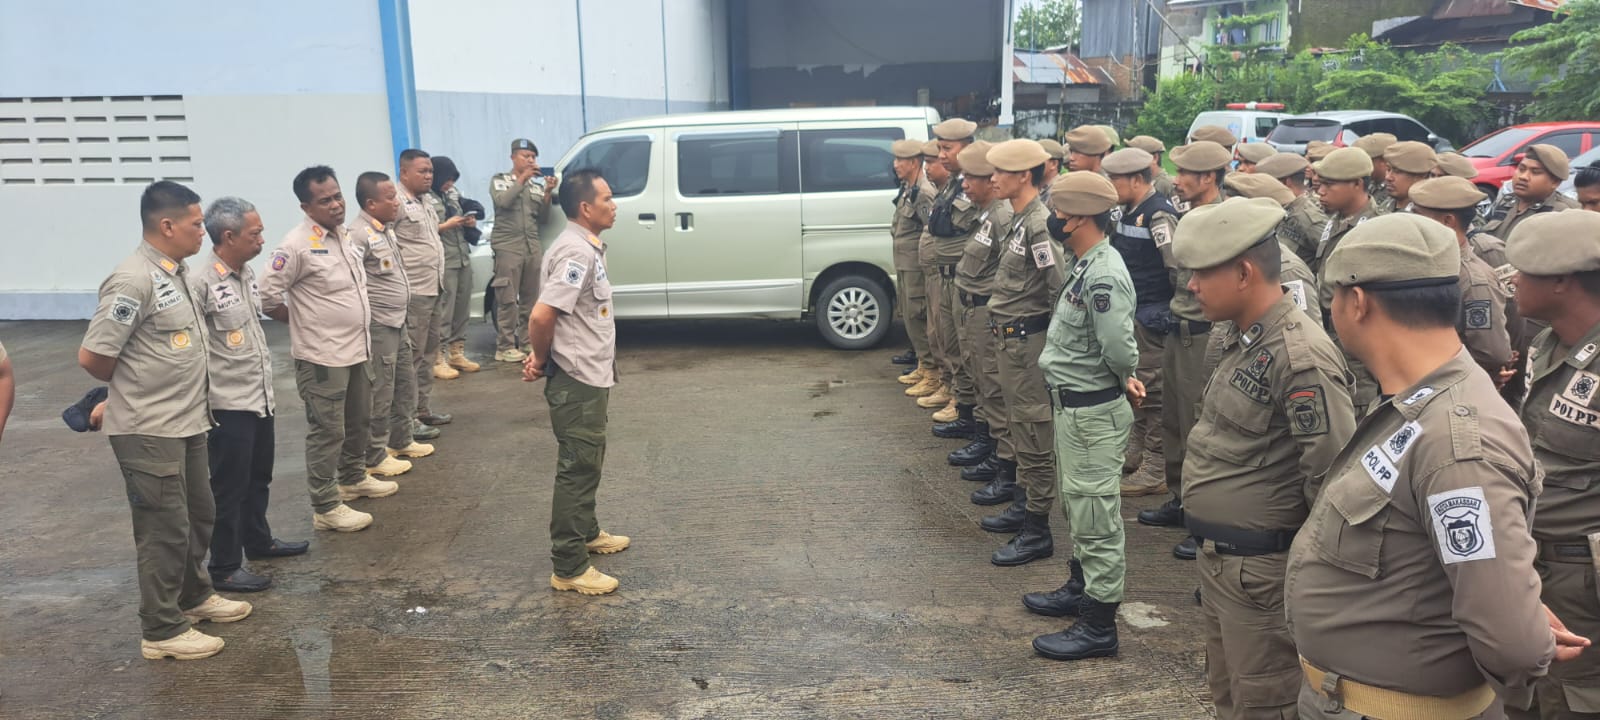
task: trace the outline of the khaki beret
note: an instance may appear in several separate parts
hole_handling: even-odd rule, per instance
[[[1226,148],[1230,149],[1238,143],[1237,138],[1227,129],[1221,126],[1213,125],[1206,125],[1195,129],[1190,136],[1190,142],[1201,141],[1207,141],[1214,142]]]
[[[932,131],[937,139],[948,140],[965,140],[971,138],[977,129],[977,123],[961,118],[951,118],[933,126]]]
[[[1215,141],[1205,140],[1198,140],[1187,145],[1174,148],[1171,153],[1173,163],[1181,170],[1196,172],[1209,172],[1225,168],[1232,160],[1231,153],[1223,146]]]
[[[1346,235],[1325,261],[1324,278],[1338,286],[1352,286],[1385,283],[1406,283],[1414,287],[1456,283],[1461,269],[1460,251],[1455,233],[1438,222],[1410,213],[1392,213],[1361,222]]]
[[[1086,126],[1075,127],[1066,134],[1066,144],[1072,151],[1088,155],[1103,155],[1110,149],[1111,143],[1109,139],[1102,130],[1095,126]]]
[[[980,177],[988,177],[993,175],[995,167],[985,158],[994,145],[985,141],[976,141],[959,152],[956,158],[961,171],[965,176]]]
[[[1151,169],[1154,158],[1150,153],[1138,148],[1128,147],[1111,153],[1102,160],[1101,169],[1108,174],[1126,175],[1138,173],[1145,170]]]
[[[1060,176],[1053,180],[1050,186],[1048,203],[1051,209],[1068,215],[1086,217],[1108,212],[1119,203],[1115,188],[1108,179],[1098,173],[1086,172],[1073,172]]]
[[[1101,130],[1108,138],[1110,143],[1110,147],[1114,148],[1121,144],[1121,138],[1119,133],[1110,125],[1096,125],[1095,127]]]
[[[1181,267],[1192,269],[1212,268],[1227,263],[1274,234],[1275,229],[1286,213],[1277,202],[1267,198],[1241,198],[1235,197],[1218,204],[1206,205],[1192,209],[1182,217],[1177,226],[1172,245],[1173,257]]]
[[[1286,206],[1295,199],[1294,194],[1276,178],[1264,173],[1232,173],[1225,178],[1224,185],[1244,198],[1269,198],[1277,202],[1282,206]]]
[[[1395,142],[1383,152],[1383,157],[1390,167],[1416,175],[1426,175],[1432,172],[1437,163],[1437,156],[1433,148],[1424,143],[1413,141]]]
[[[1280,179],[1286,177],[1302,174],[1309,164],[1305,157],[1294,153],[1280,152],[1269,157],[1257,164],[1256,173]]]
[[[1411,187],[1408,193],[1409,200],[1416,206],[1436,210],[1455,210],[1474,207],[1486,197],[1471,181],[1464,178],[1452,176],[1445,176],[1419,181]]]
[[[1527,148],[1525,156],[1540,162],[1548,173],[1557,179],[1564,180],[1568,177],[1570,169],[1569,159],[1565,153],[1555,146],[1547,144],[1536,144]]]
[[[1477,169],[1466,157],[1454,152],[1447,152],[1436,155],[1436,162],[1439,169],[1447,175],[1471,180],[1479,175]]]
[[[1554,212],[1538,213],[1528,217],[1515,227],[1506,246],[1507,260],[1518,270],[1532,275],[1552,276],[1600,270],[1600,213],[1573,208]]]
[[[1145,135],[1140,135],[1132,138],[1127,141],[1127,145],[1144,151],[1153,154],[1162,153],[1166,151],[1166,147],[1162,141],[1151,136]]]
[[[1276,154],[1276,148],[1263,142],[1239,144],[1236,148],[1236,153],[1242,161],[1253,163],[1258,163]]]
[[[931,159],[937,159],[941,153],[936,140],[929,140],[921,146],[922,155],[926,158]]]
[[[1046,138],[1036,141],[1044,148],[1051,158],[1059,160],[1064,159],[1066,155],[1066,150],[1059,142],[1053,139]]]
[[[1362,136],[1351,145],[1366,152],[1370,158],[1381,158],[1385,150],[1397,142],[1398,138],[1391,133],[1380,132]]]
[[[1360,148],[1346,147],[1336,149],[1323,159],[1314,163],[1313,168],[1319,177],[1330,180],[1341,181],[1354,180],[1371,176],[1373,172],[1373,164],[1370,156]]]
[[[914,158],[918,157],[922,154],[924,143],[920,141],[905,139],[894,141],[891,146],[891,152],[894,157],[903,159]]]
[[[987,159],[996,169],[1011,172],[1022,172],[1041,166],[1050,156],[1038,142],[1028,139],[1012,139],[997,144],[988,152]]]
[[[1330,143],[1323,141],[1312,141],[1306,144],[1305,156],[1309,162],[1313,163],[1327,157],[1336,147]]]

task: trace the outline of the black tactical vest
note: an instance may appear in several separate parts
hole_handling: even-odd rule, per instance
[[[1136,294],[1136,305],[1167,304],[1175,294],[1161,254],[1154,241],[1150,228],[1151,219],[1160,210],[1176,217],[1177,213],[1169,199],[1158,193],[1153,193],[1130,212],[1124,212],[1113,228],[1111,243],[1122,257],[1131,277]]]

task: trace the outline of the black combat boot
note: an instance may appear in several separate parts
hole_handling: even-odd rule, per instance
[[[988,484],[972,493],[971,498],[971,503],[982,506],[991,506],[1001,504],[1013,499],[1021,492],[1016,483],[1015,477],[1016,465],[1012,462],[1002,460],[994,478]]]
[[[937,437],[949,439],[973,439],[977,426],[974,416],[975,405],[958,403],[956,407],[958,411],[958,418],[950,422],[932,425],[932,433]],[[980,457],[971,464],[981,461],[982,455]]]
[[[984,517],[980,522],[980,527],[986,531],[996,533],[1015,533],[1021,531],[1026,514],[1026,501],[1024,489],[1019,485],[1013,483],[1010,498],[1012,502],[1006,509],[996,515]]]
[[[1137,516],[1138,522],[1145,525],[1161,527],[1184,527],[1183,512],[1181,502],[1178,498],[1174,497],[1155,509],[1140,511]]]
[[[1057,660],[1077,660],[1098,657],[1114,657],[1118,650],[1118,638],[1115,618],[1119,603],[1102,603],[1085,595],[1079,610],[1080,620],[1064,631],[1040,636],[1033,639],[1033,647],[1040,655]]]
[[[992,453],[987,458],[975,465],[964,467],[960,474],[961,479],[971,481],[989,481],[995,478],[1005,462]],[[1014,463],[1011,464],[1014,470]]]
[[[1051,617],[1074,616],[1078,615],[1085,587],[1085,582],[1082,567],[1077,559],[1071,559],[1070,564],[1070,578],[1065,584],[1055,591],[1044,593],[1029,593],[1023,596],[1022,602],[1026,609],[1034,613]]]
[[[1195,560],[1198,553],[1198,540],[1193,536],[1188,536],[1173,547],[1173,556],[1181,560]]]
[[[1047,558],[1053,556],[1053,539],[1049,526],[1049,513],[1026,513],[1021,531],[1006,545],[995,551],[990,559],[993,564],[999,566],[1019,566],[1035,560]]]
[[[904,353],[891,357],[891,363],[898,365],[910,365],[914,366],[918,363],[918,359],[914,349],[907,349]]]
[[[947,457],[948,464],[955,466],[973,466],[981,464],[994,454],[998,446],[989,434],[990,428],[989,424],[985,422],[975,422],[971,442],[967,445],[950,453]]]

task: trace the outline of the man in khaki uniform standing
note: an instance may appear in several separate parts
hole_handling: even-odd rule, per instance
[[[1174,196],[1175,190],[1171,176],[1167,173],[1162,163],[1161,159],[1166,150],[1164,143],[1160,140],[1151,136],[1141,135],[1129,139],[1127,143],[1128,147],[1143,150],[1151,155],[1151,168],[1152,174],[1151,185],[1155,191],[1170,200]]]
[[[1387,194],[1392,200],[1392,209],[1396,211],[1404,211],[1411,202],[1409,196],[1411,187],[1417,183],[1430,178],[1437,165],[1437,156],[1432,147],[1420,142],[1406,141],[1395,143],[1384,151],[1383,160],[1387,167],[1385,187]]]
[[[497,348],[495,360],[505,362],[522,362],[528,340],[523,336],[529,311],[539,295],[542,249],[539,237],[539,227],[556,196],[557,178],[543,178],[538,163],[538,149],[530,140],[518,138],[511,143],[512,171],[496,174],[490,181],[491,202],[494,207],[494,223],[489,239],[495,258],[495,274],[491,284],[496,302]]]
[[[1352,146],[1365,152],[1373,164],[1373,169],[1366,183],[1366,190],[1375,205],[1386,213],[1399,209],[1388,192],[1388,166],[1385,156],[1386,151],[1398,141],[1397,137],[1390,133],[1381,132],[1369,134],[1358,139]]]
[[[1315,259],[1317,246],[1328,219],[1316,197],[1306,189],[1306,172],[1309,164],[1305,157],[1294,153],[1278,153],[1262,161],[1256,168],[1256,173],[1275,178],[1291,193],[1293,200],[1285,207],[1286,215],[1279,231],[1279,239],[1299,258],[1309,266]]]
[[[1570,163],[1565,153],[1553,145],[1537,144],[1529,147],[1515,170],[1510,194],[1502,192],[1491,208],[1483,228],[1484,232],[1507,241],[1518,224],[1534,214],[1557,211],[1578,207],[1577,203],[1557,189],[1569,175]]]
[[[1313,166],[1319,180],[1319,197],[1330,217],[1318,245],[1316,260],[1311,269],[1318,274],[1325,328],[1337,343],[1340,339],[1329,317],[1335,286],[1325,272],[1324,266],[1328,257],[1348,233],[1358,226],[1387,212],[1368,194],[1373,167],[1369,153],[1359,148],[1349,147],[1335,150]],[[1352,396],[1359,417],[1377,400],[1378,388],[1375,380],[1356,356],[1346,351],[1346,361],[1356,381]]]
[[[200,621],[233,622],[250,615],[251,604],[218,597],[203,566],[212,532],[215,508],[209,481],[206,434],[212,426],[208,404],[207,331],[200,307],[190,292],[184,259],[198,253],[204,233],[200,197],[182,185],[162,180],[145,188],[140,204],[144,240],[132,255],[121,262],[100,287],[98,304],[78,353],[78,362],[93,378],[110,384],[103,425],[123,475],[132,516],[140,588],[141,654],[147,659],[202,659],[221,651],[224,641],[192,629]]]
[[[898,304],[906,331],[912,347],[910,357],[897,356],[896,363],[903,359],[916,366],[911,372],[899,377],[901,384],[915,385],[923,380],[933,366],[933,355],[928,346],[926,282],[919,263],[918,245],[936,190],[923,172],[922,142],[905,139],[896,141],[891,146],[894,168],[899,184],[891,226]]]
[[[345,201],[333,169],[316,165],[298,173],[292,185],[306,218],[287,233],[279,247],[273,252],[260,290],[264,314],[289,326],[297,387],[305,407],[308,425],[305,446],[308,488],[314,513],[314,528],[352,533],[371,525],[372,515],[350,508],[345,502],[362,497],[387,497],[399,489],[395,482],[376,479],[365,472],[365,457],[371,435],[369,424],[372,371],[369,358],[371,312],[362,261],[367,251],[364,243],[350,236],[345,225]]]
[[[1045,167],[1046,187],[1042,189],[1041,194],[1048,197],[1050,181],[1061,174],[1067,161],[1068,151],[1061,143],[1053,139],[1046,138],[1038,140],[1039,144],[1046,150],[1050,157],[1046,162]]]
[[[432,412],[431,391],[434,379],[433,369],[439,352],[439,328],[436,321],[443,275],[443,249],[439,234],[439,220],[434,211],[421,197],[431,190],[433,171],[431,157],[422,150],[408,149],[400,153],[398,190],[401,207],[399,215],[390,228],[398,246],[410,291],[406,317],[406,333],[412,352],[416,391],[415,416],[420,423],[430,426],[448,425],[453,419],[449,414]]]
[[[1290,229],[1287,213],[1274,230],[1274,236],[1281,246],[1279,285],[1301,311],[1307,313],[1318,327],[1322,327],[1318,285],[1308,266],[1290,249],[1287,237],[1296,231]],[[1283,185],[1260,171],[1258,166],[1257,173],[1231,173],[1223,183],[1232,192],[1234,197],[1271,199],[1286,211],[1294,200],[1292,193]],[[1220,341],[1220,324],[1214,322],[1210,341]],[[1230,331],[1235,329],[1230,326],[1225,330]]]
[[[462,372],[477,372],[481,366],[465,356],[465,331],[470,315],[470,301],[474,283],[470,259],[472,248],[466,238],[466,229],[476,227],[476,217],[464,211],[456,184],[460,174],[454,162],[446,156],[433,156],[434,169],[431,190],[422,197],[440,220],[439,233],[443,249],[442,284],[436,319],[438,327],[440,354],[433,371],[436,379],[455,379]]]
[[[976,124],[963,119],[952,119],[934,127],[940,149],[940,161],[951,176],[948,184],[935,200],[925,232],[929,240],[921,246],[931,251],[931,267],[934,273],[929,282],[929,302],[936,327],[932,336],[941,362],[943,389],[919,401],[919,406],[940,409],[933,414],[933,435],[949,438],[969,438],[971,434],[970,421],[952,426],[947,424],[960,419],[959,405],[975,406],[975,387],[971,373],[963,361],[956,314],[951,310],[959,304],[955,284],[956,268],[968,240],[977,229],[981,207],[967,195],[957,155],[972,144]],[[925,264],[929,262],[929,257],[921,257]]]
[[[973,406],[960,409],[973,424],[970,444],[951,453],[946,460],[952,465],[965,466],[961,477],[971,480],[991,479],[991,484],[972,493],[974,504],[993,505],[1010,501],[1015,488],[1015,457],[1006,424],[1004,398],[999,385],[995,338],[989,327],[988,302],[993,293],[994,274],[1000,258],[999,236],[1012,218],[1011,206],[996,194],[993,181],[994,167],[986,158],[992,144],[980,140],[957,153],[967,197],[982,209],[974,231],[967,241],[954,280],[956,295],[951,311],[957,317],[963,361],[972,374],[976,390]]]
[[[1257,164],[1278,153],[1276,148],[1264,142],[1239,144],[1235,149],[1235,156],[1237,160],[1237,172],[1247,174],[1257,172]]]
[[[1456,237],[1439,223],[1409,213],[1378,217],[1354,229],[1326,259],[1323,277],[1336,286],[1331,314],[1345,351],[1361,358],[1381,384],[1383,400],[1360,419],[1350,441],[1331,463],[1309,517],[1291,549],[1285,584],[1289,626],[1305,675],[1298,706],[1301,718],[1353,720],[1360,717],[1475,718],[1495,710],[1497,686],[1517,693],[1546,672],[1557,647],[1550,620],[1540,604],[1529,520],[1543,476],[1521,423],[1461,345],[1457,335],[1459,251]]]
[[[917,238],[915,255],[922,284],[919,291],[923,298],[921,306],[925,316],[921,330],[929,345],[926,359],[919,359],[920,378],[904,391],[906,395],[918,399],[934,395],[942,386],[942,365],[936,337],[936,297],[928,295],[931,282],[937,279],[937,271],[932,264],[932,237],[927,229],[936,199],[948,186],[952,176],[940,159],[940,149],[937,140],[929,140],[922,145],[923,176],[934,191],[926,201],[927,212]]]
[[[1461,310],[1456,324],[1463,344],[1476,362],[1494,379],[1514,366],[1515,354],[1509,327],[1513,324],[1522,325],[1510,295],[1491,267],[1472,253],[1465,232],[1475,214],[1477,205],[1485,196],[1469,181],[1459,178],[1427,179],[1408,188],[1405,197],[1416,214],[1436,221],[1448,228],[1456,237],[1461,258],[1458,288],[1461,298]],[[1396,170],[1391,167],[1391,179]]]
[[[1342,355],[1329,338],[1281,286],[1282,247],[1275,232],[1284,214],[1279,202],[1264,198],[1232,198],[1219,205],[1197,208],[1181,222],[1173,247],[1179,263],[1194,270],[1190,284],[1210,321],[1230,323],[1219,364],[1202,397],[1202,409],[1187,446],[1183,495],[1186,527],[1200,542],[1198,565],[1206,639],[1207,677],[1219,719],[1294,718],[1301,673],[1285,621],[1282,583],[1290,544],[1307,516],[1322,473],[1353,432],[1355,421]]]
[[[1094,172],[1104,175],[1105,171],[1101,168],[1102,160],[1111,149],[1111,141],[1099,127],[1085,125],[1074,128],[1066,134],[1066,142],[1068,150],[1067,160],[1069,171],[1077,171]]]

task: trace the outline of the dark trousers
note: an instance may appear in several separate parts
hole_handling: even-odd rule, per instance
[[[263,549],[271,545],[272,533],[266,518],[274,461],[274,419],[246,411],[214,411],[213,416],[219,425],[211,431],[208,441],[211,489],[215,500],[216,518],[210,546],[208,569],[214,579],[223,578],[241,567],[243,548]]]
[[[139,612],[143,638],[152,641],[168,640],[187,631],[191,625],[181,612],[198,606],[214,593],[210,579],[202,569],[214,522],[213,498],[208,487],[207,441],[204,433],[182,438],[167,438],[142,435],[115,435],[108,438],[123,475],[132,517],[140,594]]]
[[[545,396],[549,405],[552,429],[558,444],[558,457],[552,502],[551,533],[553,566],[557,576],[570,578],[580,575],[589,568],[587,544],[598,536],[600,529],[595,512],[595,497],[600,481],[606,446],[607,408],[610,388],[590,387],[557,368],[546,380]]]

